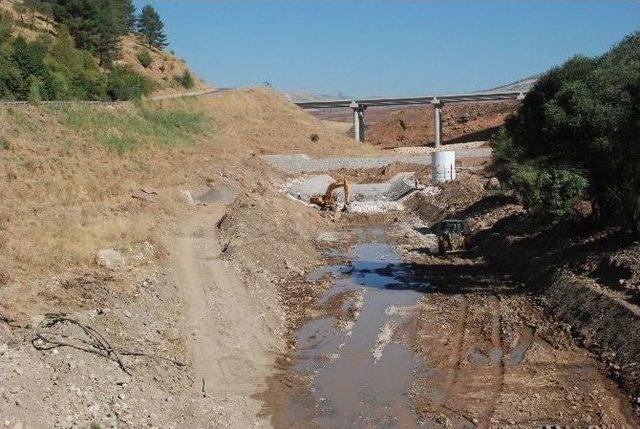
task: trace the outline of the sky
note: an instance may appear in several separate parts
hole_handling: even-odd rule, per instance
[[[172,50],[187,62],[196,74],[215,87],[237,87],[256,86],[268,81],[275,89],[322,94],[357,96],[400,96],[467,92],[495,87],[542,72],[577,54],[592,56],[602,54],[625,36],[640,29],[640,0],[574,1],[367,1],[207,1],[135,0],[138,8],[150,3],[161,15]]]

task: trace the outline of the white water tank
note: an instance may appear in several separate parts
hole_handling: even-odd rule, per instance
[[[437,151],[432,153],[432,161],[431,165],[432,171],[432,182],[439,183],[455,180],[456,176],[455,161],[455,151]]]

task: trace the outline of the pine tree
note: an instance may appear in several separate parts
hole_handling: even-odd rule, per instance
[[[94,54],[103,66],[110,66],[113,60],[117,59],[119,55],[119,38],[131,31],[135,16],[135,8],[131,0],[38,0],[42,4],[49,4],[56,20],[68,28],[75,40],[78,48],[88,50]]]
[[[149,45],[162,49],[168,45],[166,36],[164,32],[164,25],[155,9],[151,6],[147,4],[142,10],[137,22],[137,27],[138,33],[144,37]]]

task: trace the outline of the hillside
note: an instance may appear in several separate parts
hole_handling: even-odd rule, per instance
[[[121,40],[122,53],[120,59],[115,62],[118,64],[123,64],[128,66],[138,73],[150,79],[157,84],[157,88],[152,91],[151,95],[154,96],[202,91],[213,87],[197,77],[190,69],[187,63],[172,53],[149,46],[141,41],[139,37],[134,35],[127,35]],[[193,77],[194,84],[192,88],[184,88],[181,84],[176,81],[175,77],[183,75],[187,70]],[[152,60],[150,66],[145,68],[139,61],[138,56],[141,52],[145,50],[149,52]]]
[[[201,80],[191,71],[186,63],[171,52],[157,48],[143,41],[141,36],[130,33],[118,38],[119,54],[114,62],[115,66],[124,66],[147,79],[150,83],[148,96],[158,96],[203,91],[211,88],[208,84]],[[0,12],[8,15],[12,22],[10,34],[14,37],[22,36],[29,42],[35,42],[43,38],[56,41],[60,36],[61,25],[50,16],[33,9],[24,8],[22,0],[3,0],[0,4]],[[186,73],[191,76],[192,83],[187,87],[179,81]],[[148,55],[146,67],[142,65],[141,55]],[[101,74],[109,73],[108,69],[100,67]]]
[[[200,97],[103,106],[93,105],[1,107],[3,182],[2,273],[0,333],[8,350],[0,361],[3,383],[18,387],[19,406],[12,400],[0,398],[0,414],[35,428],[48,421],[52,427],[65,427],[65,420],[86,428],[95,419],[105,426],[155,427],[249,427],[260,412],[260,402],[251,398],[264,387],[263,381],[273,370],[272,355],[286,351],[283,310],[278,294],[278,280],[290,275],[290,266],[311,266],[318,256],[310,234],[331,224],[330,220],[313,210],[300,211],[299,205],[278,195],[283,178],[260,159],[259,154],[306,153],[312,156],[368,153],[346,137],[337,134],[271,91],[251,88]],[[93,326],[121,345],[155,355],[177,357],[186,367],[144,357],[131,359],[133,378],[100,357],[67,348],[61,355],[40,352],[31,345],[35,327],[47,313],[63,313]],[[201,306],[208,298],[192,294],[193,301],[218,329],[206,329],[201,339],[210,353],[199,355],[191,351],[189,320],[195,313],[184,310],[190,302],[182,287],[193,270],[175,270],[201,258],[201,267],[210,262],[221,213],[215,207],[188,203],[180,192],[189,190],[195,200],[214,202],[228,194],[237,201],[228,209],[225,262],[215,275],[224,277],[215,297],[226,305],[213,311]],[[260,343],[230,358],[229,364],[267,359],[268,366],[238,368],[245,376],[232,377],[207,388],[210,396],[192,395],[200,357],[217,355],[222,350],[236,350],[240,341],[260,338]],[[114,249],[125,257],[126,265],[112,270],[95,263],[100,249]],[[148,413],[149,401],[153,402],[154,413]],[[320,137],[316,143],[309,139],[314,133]]]
[[[467,142],[488,140],[497,129],[504,124],[506,117],[516,111],[517,102],[504,102],[465,103],[445,105],[443,112],[443,143]],[[406,108],[388,112],[386,116],[372,123],[366,136],[366,140],[372,144],[386,148],[408,146],[421,146],[433,143],[434,135],[434,129],[433,110],[431,106],[414,108]]]

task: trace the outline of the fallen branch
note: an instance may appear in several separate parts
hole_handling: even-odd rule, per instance
[[[41,326],[49,328],[59,323],[67,322],[80,328],[90,340],[76,338],[83,344],[76,344],[47,336],[41,332],[36,332],[36,336],[32,341],[33,346],[39,350],[48,350],[60,347],[68,347],[94,354],[108,359],[117,363],[118,365],[126,374],[131,375],[130,369],[122,361],[121,356],[141,356],[164,360],[170,362],[179,367],[185,366],[184,362],[162,356],[134,351],[120,350],[116,350],[102,334],[93,328],[78,321],[58,314],[49,314]]]
[[[36,337],[32,341],[33,346],[38,350],[48,350],[60,347],[68,347],[87,352],[101,356],[118,363],[120,367],[126,374],[131,375],[130,371],[124,364],[117,354],[113,353],[116,357],[112,356],[110,352],[102,349],[97,349],[89,348],[62,341],[52,339],[45,336],[41,332],[36,332]],[[43,344],[38,343],[39,339]]]

